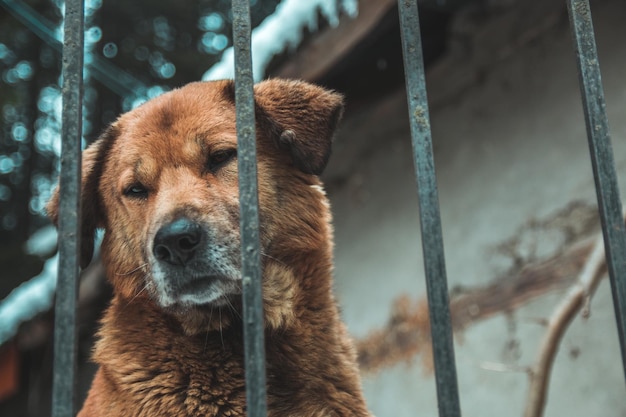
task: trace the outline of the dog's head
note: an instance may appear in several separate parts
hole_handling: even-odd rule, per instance
[[[99,228],[105,229],[102,257],[115,292],[124,298],[145,297],[164,309],[177,312],[220,306],[237,302],[241,287],[238,185],[234,90],[232,80],[192,84],[162,95],[123,115],[95,142],[83,152],[82,205],[82,266],[92,258],[94,231]],[[317,177],[324,169],[330,153],[332,136],[344,108],[340,95],[303,82],[270,79],[255,86],[258,173],[262,254],[264,262],[264,291],[277,300],[293,290],[292,275],[288,267],[292,257],[311,251],[326,250],[323,246],[329,235],[326,201]],[[47,211],[56,223],[58,214],[58,193],[54,192]]]

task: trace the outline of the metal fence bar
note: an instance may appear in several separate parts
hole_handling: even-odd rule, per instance
[[[83,87],[84,7],[83,0],[66,0],[65,5],[64,36],[62,67],[63,84],[62,89],[62,143],[58,226],[59,256],[58,279],[56,294],[52,413],[52,417],[73,417],[75,413],[76,359],[77,342],[76,319],[76,305],[79,273],[80,225],[81,146],[82,130],[82,107]]]
[[[423,251],[435,369],[439,412],[439,416],[456,417],[461,416],[452,333],[439,205],[433,154],[428,105],[427,100],[417,0],[402,0],[398,2],[400,18],[404,65],[413,149],[420,209],[420,219]]]
[[[247,415],[251,417],[265,417],[267,413],[263,313],[261,278],[257,176],[256,151],[256,138],[251,47],[251,30],[249,0],[232,0],[233,22],[233,36],[235,60],[235,70],[236,122],[238,141],[238,160],[240,207],[240,221],[242,256],[244,336],[245,344],[245,364],[247,407]]]
[[[605,103],[590,7],[588,0],[567,0],[571,28],[575,46],[579,76],[590,153],[593,169],[603,234],[607,264],[611,285],[615,312],[621,349],[623,370],[626,375],[626,235],[610,137]]]

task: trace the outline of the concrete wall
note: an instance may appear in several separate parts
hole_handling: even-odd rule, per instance
[[[474,85],[452,99],[439,103],[431,114],[437,166],[449,286],[476,287],[504,278],[513,261],[496,248],[503,242],[516,236],[525,235],[516,248],[525,260],[542,258],[559,250],[541,230],[528,228],[529,220],[547,218],[575,201],[595,206],[595,195],[571,39],[566,22],[561,19],[540,37],[516,49],[515,53],[491,66]],[[385,326],[396,299],[406,293],[413,301],[425,297],[417,202],[408,129],[405,117],[400,126],[380,118],[367,138],[355,137],[354,121],[347,120],[337,142],[338,151],[331,162],[327,179],[335,218],[336,238],[336,287],[346,322],[357,339]],[[528,376],[523,370],[533,363],[544,328],[537,320],[548,318],[566,290],[543,295],[516,310],[477,323],[454,335],[463,416],[522,416],[528,388]],[[563,339],[551,380],[546,416],[626,416],[626,393],[609,286],[606,278],[593,298],[590,319],[576,318]],[[623,196],[626,192],[626,2],[622,0],[592,2],[615,157]],[[420,356],[410,362],[401,361],[364,376],[365,391],[372,411],[379,417],[438,415],[433,375]],[[441,85],[442,79],[428,86],[434,96]],[[405,104],[396,104],[395,111],[406,112]]]

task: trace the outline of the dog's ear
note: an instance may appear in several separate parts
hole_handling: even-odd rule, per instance
[[[82,208],[81,227],[81,253],[80,260],[81,268],[87,267],[93,257],[95,233],[96,229],[104,226],[104,215],[98,191],[100,178],[107,153],[117,136],[117,129],[111,127],[102,134],[100,138],[83,151],[82,156],[81,201]],[[47,214],[56,226],[58,225],[59,209],[59,186],[56,186],[46,207]]]
[[[332,138],[343,112],[343,97],[339,94],[305,82],[289,80],[271,79],[260,83],[255,86],[255,96],[257,119],[261,128],[266,128],[277,143],[280,148],[287,150],[290,154],[296,167],[308,174],[320,175],[326,166],[330,155]]]

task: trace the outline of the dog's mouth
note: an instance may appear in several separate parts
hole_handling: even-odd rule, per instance
[[[207,276],[209,277],[194,278],[187,282],[183,284],[179,287],[178,291],[181,295],[188,294],[192,295],[195,294],[201,294],[205,293],[211,289],[215,282],[220,280],[220,277],[212,276]]]
[[[173,280],[160,291],[159,301],[165,307],[174,307],[179,306],[183,307],[208,305],[206,306],[220,306],[228,304],[230,296],[241,294],[241,287],[238,281],[231,278],[220,276],[211,275],[205,276],[187,278],[182,280]]]

